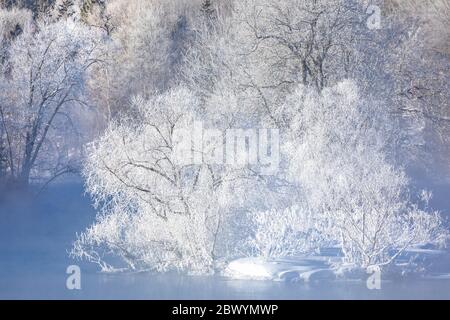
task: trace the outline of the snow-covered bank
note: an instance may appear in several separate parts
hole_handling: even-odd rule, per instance
[[[271,261],[267,261],[260,258],[244,258],[235,260],[229,263],[223,273],[224,276],[236,279],[269,280],[283,281],[286,280],[302,280],[307,281],[319,279],[326,279],[335,278],[334,272],[330,266],[328,259],[323,257],[309,258],[301,258],[279,259]]]
[[[299,282],[321,281],[328,282],[334,280],[366,280],[369,276],[367,270],[349,265],[343,264],[340,257],[336,255],[323,255],[319,256],[290,257],[281,259],[266,260],[261,258],[243,258],[234,260],[228,263],[223,272],[223,276],[234,279],[253,280],[292,281]],[[406,250],[389,267],[381,268],[381,278],[385,280],[401,280],[425,278],[432,279],[445,279],[450,278],[450,252],[441,250],[418,248],[411,248]]]

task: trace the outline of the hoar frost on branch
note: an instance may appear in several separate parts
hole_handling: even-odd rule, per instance
[[[287,99],[288,108],[298,110],[293,122],[292,139],[286,146],[286,152],[290,157],[292,178],[297,181],[304,194],[307,207],[314,212],[316,217],[329,221],[327,230],[320,230],[322,234],[331,236],[343,251],[345,261],[361,266],[380,265],[389,264],[408,247],[421,244],[429,244],[444,245],[448,235],[438,214],[426,212],[410,201],[407,179],[402,169],[395,166],[391,163],[389,154],[390,126],[392,122],[382,106],[362,100],[354,83],[347,81],[319,92],[302,87]]]
[[[260,256],[269,259],[292,255],[311,254],[326,246],[337,246],[342,250],[344,262],[361,267],[390,264],[407,248],[424,244],[445,245],[448,237],[440,214],[429,211],[425,203],[414,203],[405,171],[399,164],[398,152],[409,134],[399,119],[420,99],[434,118],[446,95],[402,95],[410,89],[409,70],[411,66],[428,77],[421,77],[426,86],[438,89],[442,85],[433,85],[428,65],[413,58],[422,39],[416,36],[415,22],[385,16],[381,30],[369,30],[366,24],[366,1],[285,1],[248,0],[230,3],[229,7],[216,3],[198,19],[186,5],[179,11],[172,3],[165,6],[134,1],[124,10],[124,4],[117,0],[106,6],[114,26],[109,45],[111,63],[101,66],[92,82],[100,105],[105,103],[109,120],[114,119],[102,137],[91,148],[85,168],[86,185],[100,211],[97,221],[75,242],[73,256],[98,262],[104,270],[112,268],[114,257],[119,257],[130,269],[175,270],[193,273],[212,273],[218,261],[244,256]],[[222,131],[232,128],[278,127],[282,138],[282,159],[279,172],[271,177],[263,177],[249,168],[239,170],[205,164],[179,164],[173,157],[176,129],[189,128],[194,118]],[[135,98],[129,111],[126,101],[135,94],[143,94],[146,98]],[[148,94],[159,89],[159,94]]]
[[[64,140],[77,139],[79,126],[73,126],[81,112],[77,106],[84,105],[83,88],[91,66],[99,61],[101,54],[99,37],[89,29],[70,21],[61,21],[57,23],[42,22],[24,29],[10,45],[7,50],[7,58],[1,63],[0,88],[0,121],[3,137],[7,141],[8,169],[9,179],[21,186],[27,186],[35,169],[39,168],[41,172],[46,171],[53,175],[69,169],[76,152],[59,150],[67,145]],[[76,134],[69,134],[68,128],[73,128]],[[66,135],[61,133],[63,127]]]
[[[147,100],[136,98],[128,116],[111,124],[102,138],[93,145],[85,166],[86,187],[101,211],[96,223],[80,236],[71,255],[99,263],[105,269],[109,268],[105,254],[117,255],[123,259],[129,268],[146,268],[159,271],[176,270],[194,273],[207,273],[212,271],[217,254],[223,247],[218,241],[223,225],[227,223],[229,208],[242,201],[238,197],[243,197],[248,203],[252,193],[251,178],[239,180],[242,170],[226,170],[207,164],[202,165],[182,164],[176,159],[176,130],[189,127],[199,106],[199,101],[187,89],[177,88],[160,95],[155,95]]]
[[[427,213],[409,200],[406,177],[402,171],[389,163],[388,142],[390,128],[383,125],[387,116],[378,105],[368,104],[361,99],[354,83],[347,81],[319,92],[314,88],[301,87],[287,99],[285,108],[291,110],[295,125],[290,130],[283,151],[289,162],[289,180],[300,189],[300,195],[294,200],[300,205],[289,208],[258,211],[256,206],[242,210],[252,197],[250,188],[238,189],[250,176],[243,171],[232,177],[233,185],[226,185],[224,176],[207,165],[179,165],[173,159],[175,144],[173,132],[188,125],[199,104],[198,99],[183,88],[154,96],[147,101],[136,99],[129,119],[113,124],[91,150],[85,169],[87,188],[101,210],[97,222],[79,237],[72,252],[73,256],[97,262],[105,269],[111,268],[107,263],[108,254],[121,257],[131,269],[176,270],[199,274],[212,272],[219,258],[229,259],[237,251],[216,250],[234,244],[241,248],[240,253],[268,258],[313,253],[326,245],[337,245],[343,250],[344,261],[359,266],[388,265],[408,247],[423,244],[443,245],[448,237],[438,213]],[[231,193],[244,193],[240,209],[233,205],[236,200]],[[236,229],[230,219],[246,223]]]

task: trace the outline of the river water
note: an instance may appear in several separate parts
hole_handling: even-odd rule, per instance
[[[310,283],[238,280],[233,280],[217,276],[207,277],[191,277],[174,274],[129,273],[109,274],[99,273],[95,266],[71,260],[67,254],[76,232],[80,232],[94,220],[95,212],[91,206],[80,185],[56,186],[37,202],[27,201],[21,196],[0,205],[0,299],[450,299],[450,277],[433,278],[414,280],[382,281],[380,290],[369,290],[364,281],[328,281],[324,280]],[[81,290],[70,290],[66,288],[67,266],[78,264],[81,270]]]

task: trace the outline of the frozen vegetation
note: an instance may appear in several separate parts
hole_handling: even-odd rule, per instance
[[[73,219],[77,228],[68,227],[63,246],[48,250],[61,252],[68,261],[90,266],[110,275],[136,273],[223,278],[301,282],[367,279],[367,270],[381,270],[385,279],[445,277],[450,271],[448,247],[450,206],[446,199],[450,178],[449,53],[444,34],[436,31],[447,28],[450,8],[445,1],[419,7],[412,2],[352,0],[307,0],[173,1],[108,0],[0,1],[0,206],[5,230],[25,227],[36,219],[14,205],[23,194],[59,204],[54,187],[82,177],[85,195],[80,219]],[[55,216],[42,216],[41,227],[52,226]],[[3,248],[6,259],[14,257],[14,251]],[[2,236],[19,241],[10,231]],[[85,208],[88,198],[96,212]],[[18,211],[15,218],[6,211]]]

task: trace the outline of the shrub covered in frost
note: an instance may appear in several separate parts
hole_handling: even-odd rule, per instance
[[[342,249],[346,261],[361,266],[367,266],[375,264],[388,264],[407,247],[424,243],[443,244],[447,235],[439,214],[425,212],[412,202],[408,187],[408,180],[403,170],[392,163],[390,151],[390,144],[395,133],[395,124],[385,108],[360,98],[356,84],[350,81],[345,81],[333,87],[325,89],[320,93],[315,90],[301,87],[288,99],[286,109],[295,110],[290,143],[286,144],[285,151],[290,157],[291,176],[299,185],[307,202],[308,207],[313,211],[313,216],[326,219],[332,227],[322,231],[324,235],[331,236]]]
[[[85,167],[86,186],[100,210],[96,223],[77,238],[72,255],[99,263],[103,269],[110,269],[110,258],[119,257],[128,268],[164,271],[175,270],[200,274],[213,272],[217,258],[235,257],[237,253],[269,259],[313,252],[328,245],[340,246],[344,255],[344,261],[360,267],[389,264],[408,247],[423,244],[444,245],[448,237],[439,213],[429,213],[412,201],[405,172],[393,164],[390,147],[394,123],[378,104],[365,102],[359,95],[356,85],[349,80],[319,91],[301,86],[287,99],[284,109],[292,118],[291,126],[284,134],[283,156],[287,171],[280,170],[279,177],[267,179],[273,183],[256,183],[266,179],[249,170],[218,169],[206,164],[182,164],[175,160],[175,130],[187,126],[199,109],[199,101],[188,91],[180,87],[145,100],[136,99],[130,116],[121,122],[112,124],[103,137],[93,146]],[[298,191],[289,200],[276,184],[282,181]],[[229,250],[230,246],[237,246],[238,250]],[[247,211],[245,217],[237,215]]]
[[[248,227],[250,230],[250,236],[246,242],[248,249],[249,255],[256,257],[262,257],[266,259],[271,259],[302,254],[312,254],[318,249],[332,244],[332,239],[328,238],[324,231],[328,228],[325,224],[329,221],[315,214],[316,213],[303,207],[293,206],[284,210],[250,211],[247,218],[252,222]]]

